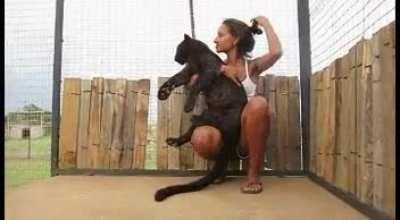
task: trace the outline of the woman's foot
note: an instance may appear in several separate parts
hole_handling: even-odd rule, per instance
[[[241,192],[243,193],[252,194],[260,193],[262,190],[263,189],[262,184],[263,183],[258,180],[249,180],[242,184],[241,188]]]

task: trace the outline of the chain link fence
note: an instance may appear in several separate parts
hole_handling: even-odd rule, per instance
[[[376,32],[381,27],[386,25],[395,20],[395,0],[335,0],[331,1],[323,0],[310,0],[310,33],[311,49],[312,73],[324,68],[337,58],[346,54],[351,47],[362,38],[371,38],[372,34]]]

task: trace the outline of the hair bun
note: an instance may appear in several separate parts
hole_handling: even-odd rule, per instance
[[[249,28],[250,28],[251,33],[256,34],[262,34],[262,30],[259,28],[258,27],[258,22],[254,19],[251,20],[252,24]]]

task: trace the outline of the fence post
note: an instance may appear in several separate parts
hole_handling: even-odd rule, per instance
[[[195,35],[195,28],[194,24],[195,26],[194,19],[193,4],[193,0],[189,0],[190,12],[191,29],[192,34],[192,38],[194,39],[196,38]]]
[[[55,33],[54,44],[53,70],[53,85],[52,108],[52,127],[51,150],[51,176],[55,176],[57,172],[55,172],[58,167],[58,156],[59,134],[59,130],[60,108],[60,96],[61,76],[62,52],[63,20],[64,4],[64,0],[57,0],[56,3]]]
[[[300,69],[300,80],[301,102],[301,120],[302,138],[303,166],[303,170],[308,171],[309,169],[309,112],[310,108],[309,104],[310,88],[311,64],[310,36],[309,4],[309,0],[297,0],[298,8],[298,16],[299,38]]]
[[[7,114],[7,137],[10,137],[10,119],[9,119],[11,114]]]

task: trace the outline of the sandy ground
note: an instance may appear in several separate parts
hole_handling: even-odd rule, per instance
[[[265,220],[290,220],[294,219],[319,220],[331,219],[346,220],[368,219],[368,218],[327,191],[310,180],[306,177],[293,177],[283,178],[267,176],[262,178],[264,189],[262,193],[254,195],[240,193],[240,185],[245,177],[229,177],[226,182],[216,185],[212,185],[201,191],[173,196],[160,203],[153,200],[155,190],[171,184],[184,183],[199,177],[149,177],[127,176],[58,176],[43,181],[39,181],[26,185],[5,193],[5,219],[10,220],[126,220],[176,220],[180,219],[197,220]]]

